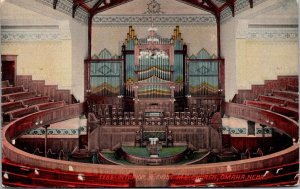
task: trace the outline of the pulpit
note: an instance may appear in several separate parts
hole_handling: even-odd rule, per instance
[[[159,150],[161,149],[161,145],[158,144],[159,139],[157,138],[149,138],[150,143],[147,148],[150,156],[152,158],[157,158],[159,154]]]

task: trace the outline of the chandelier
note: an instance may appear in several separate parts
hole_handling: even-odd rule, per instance
[[[153,17],[154,9],[151,10],[151,27],[148,28],[148,33],[147,41],[149,45],[150,46],[146,49],[141,50],[139,54],[139,59],[143,59],[144,58],[149,59],[147,58],[154,59],[160,58],[164,59],[168,59],[169,58],[168,54],[164,51],[156,47],[155,44],[159,44],[159,39],[156,32],[157,32],[157,28],[155,27],[154,26],[154,21]],[[155,0],[152,0],[150,4],[153,3],[155,3]]]

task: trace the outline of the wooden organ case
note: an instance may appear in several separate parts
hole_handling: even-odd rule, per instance
[[[134,111],[136,116],[152,117],[153,116],[170,116],[174,115],[175,108],[175,103],[184,101],[185,88],[184,84],[185,78],[184,79],[185,67],[186,47],[182,42],[181,35],[179,32],[179,26],[174,30],[174,34],[172,38],[161,38],[160,36],[156,36],[158,41],[154,43],[148,40],[151,36],[138,40],[134,34],[134,30],[130,27],[126,42],[123,46],[124,66],[125,64],[124,77],[125,84],[124,91],[125,91],[124,96],[128,103],[134,105]],[[166,56],[149,55],[149,51],[157,53],[163,52]],[[177,106],[183,110],[186,103],[183,103],[182,106]],[[146,51],[146,55],[142,53]]]

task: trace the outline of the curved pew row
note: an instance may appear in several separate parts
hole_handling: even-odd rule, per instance
[[[10,86],[8,87],[2,87],[2,95],[6,95],[14,93],[25,92],[26,92],[23,86],[16,86],[12,87],[14,86]]]
[[[8,186],[12,182],[20,182],[19,178],[24,179],[24,178],[27,180],[21,180],[21,183],[29,185],[47,187],[55,186],[66,187],[134,187],[134,178],[132,174],[83,174],[78,172],[70,171],[53,170],[37,167],[32,167],[28,165],[14,163],[6,159],[5,158],[2,162],[3,169],[2,173],[3,177],[3,184]]]
[[[63,171],[69,171],[71,165],[73,171],[84,173],[83,174],[93,173],[98,174],[128,174],[132,173],[136,180],[136,186],[168,186],[168,175],[171,174],[192,175],[199,174],[206,174],[227,173],[228,165],[230,165],[232,171],[250,171],[270,167],[278,166],[289,163],[294,162],[298,160],[299,144],[295,143],[287,149],[268,155],[260,157],[237,161],[230,162],[216,163],[197,165],[187,165],[183,167],[179,165],[165,166],[155,166],[151,167],[147,166],[130,166],[100,165],[88,164],[51,159],[37,156],[30,154],[18,149],[12,145],[13,140],[14,140],[28,130],[48,124],[68,119],[83,113],[83,104],[76,104],[54,109],[42,111],[35,113],[19,119],[11,123],[3,129],[3,156],[14,162],[26,164],[35,167],[41,167],[49,169],[59,169]],[[225,108],[226,114],[230,116],[235,116],[250,120],[256,121],[284,131],[296,140],[298,140],[298,126],[296,122],[288,118],[272,112],[260,109],[237,104],[232,104],[226,103]],[[37,120],[43,120],[43,124],[36,126],[33,123]],[[265,121],[266,117],[274,119],[274,124]]]
[[[169,185],[172,187],[184,187],[191,186],[195,187],[200,186],[206,186],[213,183],[216,186],[227,186],[231,187],[236,186],[258,186],[262,183],[267,184],[265,183],[274,182],[272,183],[285,180],[282,178],[288,177],[289,180],[294,181],[299,170],[299,162],[293,162],[295,163],[286,164],[272,167],[268,168],[264,168],[251,171],[244,171],[230,172],[218,174],[194,175],[175,175],[169,174]]]
[[[257,101],[245,100],[244,104],[248,106],[251,106],[268,110],[284,115],[293,119],[297,121],[298,121],[299,117],[299,112],[293,108],[286,107],[279,105],[268,102],[261,101]]]

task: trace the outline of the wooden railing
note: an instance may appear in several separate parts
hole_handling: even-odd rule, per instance
[[[284,132],[293,138],[297,141],[298,141],[299,135],[298,131],[299,127],[297,122],[289,118],[268,110],[264,110],[259,108],[246,106],[246,105],[231,103],[224,103],[225,105],[225,114],[229,116],[230,116],[247,120],[250,120],[270,127],[278,129]]]
[[[74,104],[58,108],[41,111],[38,112],[21,118],[9,124],[9,127],[7,127],[3,130],[3,134],[5,133],[4,137],[9,141],[16,138],[21,135],[28,130],[40,127],[54,123],[73,118],[78,116],[82,114],[83,112],[83,105],[84,104],[80,103],[78,104]]]
[[[299,168],[299,162],[292,163],[282,165],[250,171],[231,171],[226,173],[214,174],[192,175],[181,175],[175,174],[177,175],[169,174],[169,182],[170,186],[177,187],[184,187],[191,186],[189,187],[206,186],[210,183],[214,183],[215,186],[237,186],[238,183],[241,187],[246,179],[247,181],[244,186],[253,186],[254,183],[260,180],[262,183],[267,181],[274,176],[284,176],[287,174],[293,174],[295,177],[295,172],[298,172]],[[250,184],[249,182],[254,182]]]

